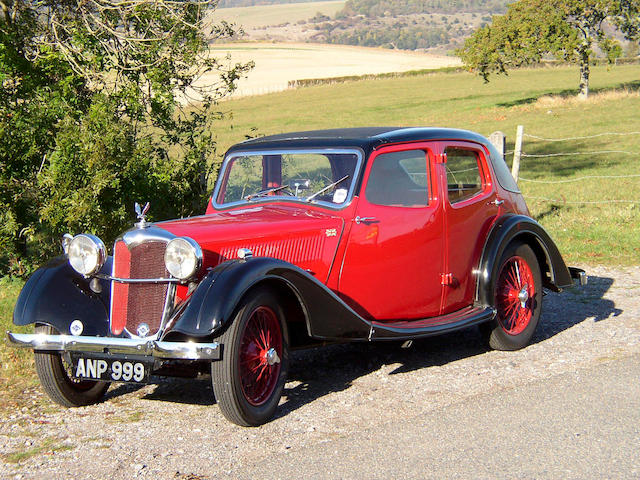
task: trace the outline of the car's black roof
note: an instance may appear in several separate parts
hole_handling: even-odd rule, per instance
[[[362,127],[360,128],[349,128],[294,132],[251,139],[232,146],[227,153],[231,153],[239,151],[255,151],[276,149],[315,148],[361,148],[367,154],[381,145],[424,140],[447,139],[456,139],[473,141],[485,145],[489,145],[487,139],[479,134],[466,130],[446,128],[408,127]]]

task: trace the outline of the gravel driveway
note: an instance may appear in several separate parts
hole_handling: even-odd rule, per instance
[[[67,410],[52,405],[34,414],[29,408],[0,419],[0,455],[23,451],[39,452],[15,464],[0,460],[0,478],[94,479],[201,479],[242,477],[243,467],[300,451],[317,455],[317,461],[331,465],[332,456],[344,454],[326,447],[350,437],[357,449],[359,431],[384,435],[398,419],[425,415],[494,392],[515,390],[540,381],[640,354],[640,267],[611,268],[587,267],[589,285],[579,290],[548,294],[544,300],[542,324],[532,345],[518,352],[487,351],[477,329],[416,341],[410,349],[401,349],[398,343],[341,345],[293,353],[290,377],[276,420],[259,428],[241,428],[227,422],[215,406],[209,377],[192,380],[165,380],[156,385],[111,387],[106,401],[98,405]],[[33,402],[40,392],[25,392],[25,403]],[[307,477],[309,472],[290,470],[291,478]],[[354,465],[352,478],[358,478],[358,465]]]

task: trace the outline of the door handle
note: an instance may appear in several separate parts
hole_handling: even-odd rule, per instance
[[[503,204],[504,204],[504,200],[500,200],[496,199],[494,201],[486,203],[488,204],[486,205],[493,205],[497,207]]]
[[[364,217],[356,216],[355,219],[355,223],[359,225],[359,224],[363,223],[365,224],[376,223],[379,221],[374,217]]]

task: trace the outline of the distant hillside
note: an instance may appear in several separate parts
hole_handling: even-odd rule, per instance
[[[500,13],[506,11],[506,5],[514,0],[455,0],[451,1],[439,0],[347,0],[343,13],[347,15],[361,14],[370,17],[393,16],[413,14],[438,13],[450,14],[475,12],[476,13]]]
[[[409,50],[426,50],[436,53],[445,53],[461,46],[464,40],[479,27],[491,21],[492,15],[505,12],[509,0],[347,0],[342,6],[336,2],[289,2],[285,0],[221,0],[222,6],[241,5],[256,5],[251,8],[220,9],[216,15],[223,19],[231,19],[244,27],[244,35],[239,40],[248,41],[305,42],[339,44]],[[300,17],[301,12],[308,12],[308,16]],[[300,4],[288,7],[292,3]],[[234,18],[233,12],[239,12]]]

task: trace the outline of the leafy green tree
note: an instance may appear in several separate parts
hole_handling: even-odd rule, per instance
[[[507,69],[537,62],[549,55],[567,61],[578,63],[580,70],[579,95],[586,98],[589,90],[589,68],[594,46],[598,45],[612,62],[620,53],[621,47],[610,32],[615,28],[628,39],[638,39],[640,32],[640,0],[520,0],[509,5],[506,15],[494,16],[491,25],[484,26],[475,32],[458,52],[465,64],[477,72],[487,81],[491,73],[506,73]]]
[[[251,65],[230,65],[230,60],[209,57],[208,41],[234,34],[231,25],[207,23],[207,14],[213,5],[208,1],[131,0],[123,3],[104,0],[0,0],[0,274],[25,274],[57,249],[61,233],[89,231],[109,242],[132,221],[132,201],[152,201],[152,214],[156,219],[189,215],[203,210],[215,144],[212,135],[216,101],[235,87],[235,82]]]

